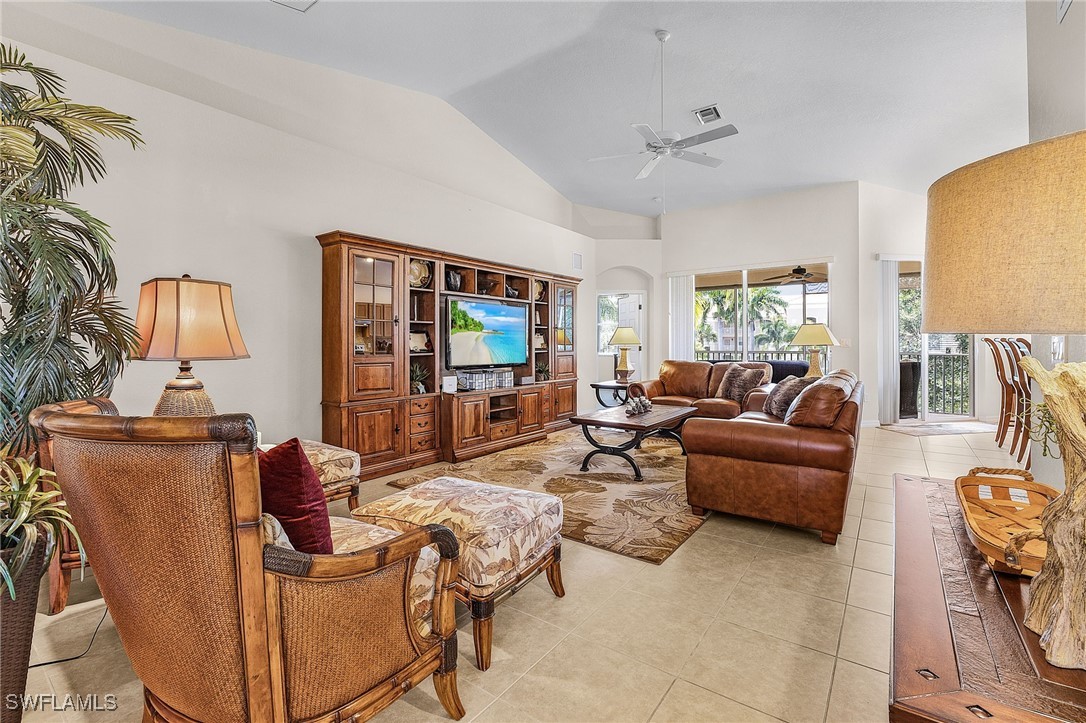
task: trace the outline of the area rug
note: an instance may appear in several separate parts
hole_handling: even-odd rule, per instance
[[[593,458],[588,472],[579,471],[583,458],[591,449],[578,427],[552,434],[545,440],[494,453],[461,463],[444,465],[421,474],[395,480],[387,484],[401,489],[444,475],[508,487],[546,492],[561,497],[564,505],[563,536],[603,549],[657,564],[665,560],[702,525],[704,518],[692,515],[687,502],[685,480],[685,460],[676,441],[658,438],[645,439],[641,449],[630,452],[641,466],[644,481],[635,481],[629,463],[616,456],[597,455]],[[592,435],[604,444],[616,444],[630,437],[624,434],[595,429]]]
[[[881,429],[914,436],[926,436],[988,433],[995,434],[997,425],[980,422],[947,422],[945,423],[901,424],[881,425]]]

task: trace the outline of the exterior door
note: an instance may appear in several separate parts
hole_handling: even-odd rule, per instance
[[[403,402],[396,402],[365,404],[350,409],[348,429],[350,448],[358,452],[363,466],[397,458],[403,455],[405,432],[401,427],[404,415]]]
[[[379,397],[399,396],[403,394],[401,334],[400,323],[400,276],[402,264],[400,256],[374,253],[364,250],[350,250],[348,272],[351,276],[351,304],[352,326],[350,396],[353,401]]]

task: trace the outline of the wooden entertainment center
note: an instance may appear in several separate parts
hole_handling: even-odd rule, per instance
[[[323,258],[322,297],[322,392],[323,442],[359,452],[363,480],[440,461],[458,461],[544,438],[548,432],[568,426],[568,419],[576,413],[577,372],[574,327],[578,278],[504,265],[335,230],[319,236]],[[441,377],[457,373],[446,367],[445,307],[452,298],[524,302],[528,315],[529,363],[512,367],[514,380],[532,376],[534,383],[510,387],[441,394]],[[534,368],[545,362],[552,373],[549,380],[537,379]],[[419,391],[411,381],[412,368],[426,376]]]

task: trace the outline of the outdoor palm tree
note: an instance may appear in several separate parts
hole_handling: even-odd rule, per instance
[[[114,296],[117,280],[108,225],[66,199],[73,187],[96,181],[106,174],[99,139],[124,140],[134,148],[143,143],[132,118],[95,106],[73,103],[63,95],[64,81],[55,72],[32,64],[13,45],[0,45],[0,220],[2,224],[0,284],[0,440],[17,450],[33,444],[32,433],[25,419],[34,407],[66,399],[108,394],[138,336],[134,325]],[[12,76],[30,81],[26,86],[17,84]]]
[[[784,316],[778,316],[767,322],[762,324],[760,331],[755,336],[755,343],[762,348],[768,347],[774,350],[783,350],[795,335],[797,330],[795,326],[791,325]]]

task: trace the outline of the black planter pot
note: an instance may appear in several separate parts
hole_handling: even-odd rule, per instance
[[[15,581],[15,599],[11,598],[5,586],[0,587],[0,649],[3,653],[0,657],[0,723],[19,723],[22,719],[22,707],[8,708],[8,695],[24,695],[31,651],[40,581],[46,565],[45,553],[49,540],[43,530],[31,554],[29,562]],[[11,561],[12,549],[0,551],[0,555],[7,564]]]

